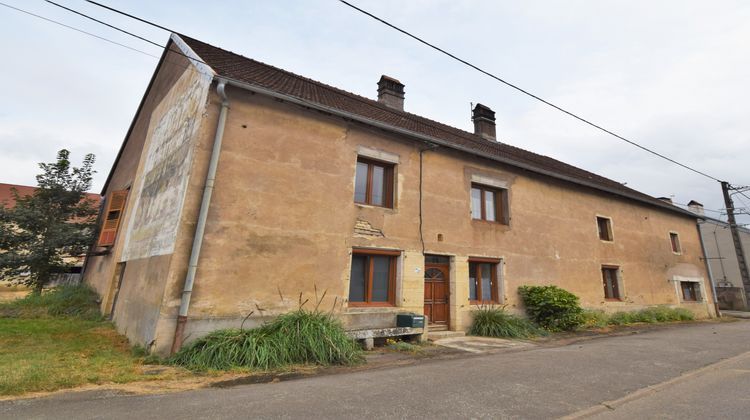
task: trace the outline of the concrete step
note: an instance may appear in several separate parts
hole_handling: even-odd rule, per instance
[[[447,331],[449,330],[438,331],[430,330],[427,334],[427,340],[433,341],[446,338],[450,338],[463,337],[466,335],[464,331]]]

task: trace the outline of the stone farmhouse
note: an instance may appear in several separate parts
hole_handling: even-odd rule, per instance
[[[101,238],[83,276],[102,295],[102,309],[131,340],[163,355],[216,328],[257,325],[274,316],[325,293],[320,308],[334,309],[348,330],[368,330],[395,326],[397,313],[426,314],[430,330],[464,330],[471,324],[472,310],[481,304],[507,305],[509,311],[522,311],[516,288],[528,284],[556,284],[580,296],[583,306],[617,312],[664,304],[688,308],[702,318],[715,315],[694,214],[590,172],[497,141],[494,111],[479,103],[473,110],[474,132],[466,132],[404,111],[404,85],[394,78],[381,76],[375,100],[353,94],[178,34],[173,34],[139,107],[106,183]]]

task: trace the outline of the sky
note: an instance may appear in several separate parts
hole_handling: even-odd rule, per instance
[[[750,1],[636,0],[499,1],[351,0],[351,2],[545,99],[673,159],[735,185],[750,185],[750,117],[747,104],[750,88]],[[472,132],[470,104],[480,102],[496,111],[498,140],[590,170],[650,195],[671,197],[675,203],[703,202],[708,216],[724,218],[720,184],[651,155],[565,115],[440,54],[334,0],[200,1],[100,1],[209,43],[367,97],[376,99],[376,83],[382,73],[398,79],[406,85],[405,110]],[[68,148],[76,165],[87,152],[97,155],[94,191],[100,191],[157,63],[157,58],[112,44],[0,5],[0,44],[3,57],[0,78],[6,81],[0,91],[0,182],[34,185],[39,162],[53,162],[58,149]],[[80,17],[40,0],[0,0],[4,3],[129,46],[158,57],[160,48]],[[78,0],[56,0],[62,4],[164,45],[170,34]],[[736,207],[750,207],[750,198],[735,194]]]

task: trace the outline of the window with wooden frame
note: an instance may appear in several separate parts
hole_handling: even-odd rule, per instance
[[[681,281],[680,283],[682,294],[682,300],[690,302],[697,302],[702,300],[700,286],[698,282]]]
[[[619,281],[619,268],[611,266],[605,266],[601,268],[602,274],[604,292],[604,296],[606,300],[621,300],[621,297]]]
[[[394,208],[393,200],[394,180],[394,165],[387,163],[359,157],[356,165],[354,202],[358,203],[389,208]]]
[[[469,299],[471,303],[499,303],[498,279],[497,276],[499,261],[495,259],[469,258]]]
[[[681,248],[678,233],[674,232],[670,232],[669,234],[672,251],[673,253],[680,254],[681,252]]]
[[[354,249],[352,255],[349,294],[349,306],[395,306],[395,286],[397,259],[400,254],[400,251],[361,249]]]
[[[598,235],[600,240],[607,241],[613,241],[613,237],[611,219],[605,217],[597,216],[596,218],[598,230]]]
[[[489,187],[478,184],[471,184],[471,209],[472,219],[499,223],[507,225],[509,221],[507,205],[507,190],[498,188]]]
[[[106,210],[104,214],[104,220],[102,225],[97,243],[98,246],[110,246],[114,245],[121,219],[123,214],[128,193],[128,190],[122,190],[118,191],[113,191],[108,197],[106,205]]]

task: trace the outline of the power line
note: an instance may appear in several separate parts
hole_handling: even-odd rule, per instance
[[[111,28],[136,38],[154,45],[158,47],[162,48],[164,47],[160,44],[152,41],[148,39],[115,26],[102,21],[75,10],[54,2],[50,0],[45,0],[46,2],[63,9],[93,21]]]
[[[97,2],[89,0],[84,0],[89,3],[108,10],[128,17],[139,21],[163,30],[174,33],[180,33],[177,31],[175,31],[166,27],[127,13],[111,7]]]
[[[162,49],[166,49],[166,47],[149,39],[130,32],[108,23],[92,17],[83,13],[61,5],[49,0],[44,0],[47,2],[70,12],[86,18],[105,26],[112,28],[123,33],[154,45]],[[170,52],[180,55],[194,62],[200,63],[210,67],[208,64],[203,61],[185,54],[180,51],[170,50]],[[167,29],[158,25],[136,18],[126,14],[128,16],[145,22],[165,30]],[[92,2],[94,4],[99,5],[98,3]]]
[[[142,54],[158,59],[160,58],[155,55],[149,53],[112,40],[74,27],[45,17],[7,4],[0,2],[0,5],[17,11],[55,24],[104,41]]]
[[[640,149],[700,175],[716,181],[721,182],[718,178],[714,177],[692,167],[688,166],[615,133],[580,116],[548,101],[479,67],[415,35],[393,24],[344,0],[337,0],[347,6],[374,19],[387,26],[435,50],[492,78],[526,95],[574,118],[584,123],[619,139]]]
[[[706,211],[718,213],[720,214],[724,214],[725,212],[726,211],[710,209],[704,207],[703,210]],[[688,204],[673,202],[673,204],[685,207],[690,207]]]
[[[338,1],[408,36],[429,47],[486,75],[528,96],[595,128],[647,152],[700,175],[716,181],[722,182],[717,178],[686,165],[617,134],[578,115],[546,100],[475,65],[402,29],[344,0]],[[176,31],[150,21],[122,11],[92,0],[84,0],[89,3],[169,32],[176,33]],[[109,27],[160,47],[164,47],[152,41],[117,27],[51,1],[45,0],[51,4],[92,20]],[[201,61],[177,52],[191,60],[207,64]]]

